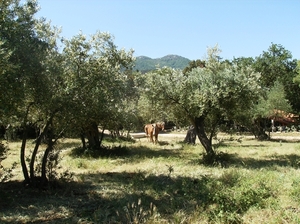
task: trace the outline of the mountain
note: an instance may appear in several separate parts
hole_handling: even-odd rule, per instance
[[[189,65],[190,60],[181,56],[175,55],[168,55],[161,58],[152,59],[152,58],[144,56],[138,56],[136,59],[134,70],[137,70],[143,73],[145,73],[151,70],[157,69],[156,68],[157,66],[162,67],[166,66],[169,67],[177,69],[183,69]]]

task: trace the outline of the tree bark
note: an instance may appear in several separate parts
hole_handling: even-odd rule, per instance
[[[26,185],[30,183],[30,178],[28,172],[28,170],[26,164],[25,157],[25,153],[27,138],[27,129],[28,128],[24,127],[22,139],[22,141],[20,153],[20,160],[22,168],[22,170],[24,178],[24,184]]]
[[[49,122],[47,122],[47,123],[36,140],[36,143],[33,151],[32,154],[30,162],[30,177],[31,181],[34,181],[35,177],[34,172],[34,166],[35,160],[39,146],[40,146],[42,139],[45,134],[46,130],[47,131],[49,124]]]
[[[104,133],[105,127],[103,127],[100,137],[99,143],[101,147],[101,145],[104,137]]]
[[[32,101],[28,106],[26,110],[26,112],[23,121],[23,128],[22,142],[20,152],[20,160],[22,168],[22,170],[24,177],[24,183],[25,185],[30,184],[30,178],[28,172],[28,170],[26,164],[25,157],[25,153],[27,138],[28,131],[27,124],[27,119],[30,108],[34,103]]]
[[[46,185],[46,184],[48,181],[46,174],[46,169],[48,154],[49,156],[50,150],[51,152],[53,148],[53,144],[52,140],[49,140],[48,146],[45,151],[44,154],[42,162],[42,166],[41,175],[42,183],[41,181],[42,186]]]
[[[264,120],[260,118],[256,118],[258,119],[255,119],[252,129],[252,131],[256,139],[257,138],[259,140],[266,140],[270,138],[270,133],[268,136],[265,131],[266,124]]]
[[[52,123],[53,117],[54,119],[55,113],[58,111],[55,111],[50,117],[47,121],[46,125],[45,125],[40,134],[36,140],[36,142],[32,155],[30,162],[30,178],[34,185],[35,178],[34,173],[34,166],[35,160],[37,153],[39,147],[41,143],[43,138],[48,131],[49,127]]]
[[[89,148],[97,150],[100,150],[100,146],[99,133],[98,126],[94,121],[93,124],[92,122],[88,128],[87,127],[86,134],[88,141]]]
[[[82,144],[82,148],[85,149],[86,149],[86,144],[85,140],[84,131],[82,131],[81,135],[80,133],[80,137]]]
[[[44,154],[42,162],[42,169],[41,173],[42,181],[42,186],[44,186],[48,181],[46,174],[46,170],[47,166],[48,158],[49,153],[53,150],[53,148],[57,141],[61,136],[63,133],[63,129],[57,136],[54,140],[54,136],[53,132],[50,132],[48,136],[48,146],[45,151]]]
[[[197,135],[200,142],[203,146],[206,151],[207,155],[212,159],[215,157],[215,153],[212,147],[212,143],[210,139],[208,138],[206,132],[205,134],[204,121],[204,117],[202,116],[198,118],[195,118],[194,125],[195,123],[195,130]]]
[[[193,126],[192,128],[190,128],[187,132],[186,136],[184,140],[185,143],[191,144],[195,144],[197,133],[196,134],[196,130]]]

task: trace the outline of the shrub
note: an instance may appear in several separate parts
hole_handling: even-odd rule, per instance
[[[215,151],[215,155],[212,157],[211,155],[205,154],[207,153],[202,154],[202,161],[204,165],[208,165],[219,166],[223,168],[229,167],[228,166],[229,162],[230,164],[231,159],[231,155],[227,153],[225,153],[221,151]]]
[[[266,203],[266,199],[273,196],[274,191],[261,180],[252,181],[256,178],[247,177],[240,174],[236,171],[230,171],[224,173],[221,177],[215,180],[211,181],[211,190],[212,190],[210,199],[211,203],[209,214],[210,220],[225,223],[240,223],[242,215],[243,214],[248,211],[251,207],[264,208]]]
[[[145,223],[150,219],[156,219],[154,218],[160,215],[157,212],[156,206],[152,203],[151,202],[149,208],[144,208],[146,207],[142,206],[142,202],[139,198],[137,203],[134,202],[126,204],[128,205],[123,207],[123,211],[117,211],[117,216],[125,223],[130,223],[134,224]]]

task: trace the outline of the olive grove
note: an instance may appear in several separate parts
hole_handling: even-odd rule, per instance
[[[34,17],[38,9],[38,3],[34,0],[23,1],[17,0],[0,1],[0,77],[0,126],[7,131],[19,132],[22,142],[20,150],[20,161],[26,185],[42,186],[48,182],[47,171],[47,162],[50,154],[54,151],[56,143],[63,136],[80,138],[84,149],[102,151],[103,130],[109,130],[117,136],[120,130],[142,130],[143,123],[154,121],[171,121],[181,126],[193,126],[193,130],[205,149],[208,163],[212,163],[217,155],[211,142],[223,125],[230,121],[250,127],[261,118],[267,117],[276,109],[300,113],[299,92],[299,61],[293,59],[291,53],[280,45],[272,44],[269,49],[256,58],[238,58],[222,61],[219,47],[209,48],[205,59],[192,61],[188,67],[182,71],[166,67],[156,69],[145,74],[132,71],[134,64],[133,50],[118,49],[111,34],[99,31],[90,36],[80,33],[69,39],[61,37],[61,30],[53,26],[43,18],[38,19]],[[36,132],[33,149],[28,149],[29,128],[34,128]],[[253,132],[259,136],[264,135],[265,130],[259,126]],[[37,158],[42,155],[41,169],[37,169]]]

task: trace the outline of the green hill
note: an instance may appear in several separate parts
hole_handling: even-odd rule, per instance
[[[153,59],[149,57],[144,56],[140,56],[136,58],[136,62],[135,65],[134,70],[137,70],[143,73],[153,70],[158,66],[160,67],[164,67],[165,66],[177,69],[183,69],[188,66],[188,65],[190,61],[189,59],[176,55],[168,55],[161,58]]]

